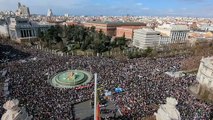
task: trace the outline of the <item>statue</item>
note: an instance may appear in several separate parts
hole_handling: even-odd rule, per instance
[[[174,98],[168,97],[166,100],[166,104],[160,105],[159,109],[158,109],[157,113],[154,113],[155,117],[156,115],[156,120],[181,120],[180,114],[178,110],[176,109],[176,105],[178,104],[177,100]]]
[[[1,120],[31,120],[32,118],[32,116],[28,116],[28,115],[25,108],[23,106],[22,108],[18,107],[19,101],[16,99],[12,99],[14,100],[10,100],[6,102],[3,106],[3,108],[7,110],[2,116]]]
[[[69,80],[71,80],[75,79],[76,76],[74,72],[69,72],[67,76],[68,81]]]

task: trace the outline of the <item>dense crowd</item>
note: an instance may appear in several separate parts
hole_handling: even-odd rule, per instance
[[[92,98],[93,90],[93,86],[82,89],[60,89],[52,87],[48,82],[48,78],[60,71],[71,69],[80,69],[98,73],[98,84],[105,89],[113,92],[112,100],[116,103],[124,117],[128,119],[140,120],[145,117],[153,115],[157,110],[160,104],[164,104],[167,97],[175,97],[178,101],[177,108],[180,112],[182,120],[209,120],[210,118],[211,110],[213,106],[209,103],[204,102],[197,99],[189,92],[188,87],[196,82],[195,79],[195,75],[189,75],[179,78],[173,78],[165,74],[166,71],[171,71],[174,67],[178,70],[180,67],[181,61],[187,58],[186,56],[181,56],[162,58],[157,58],[153,59],[149,58],[141,58],[126,60],[122,60],[122,61],[114,59],[99,57],[69,56],[60,56],[39,50],[32,47],[25,47],[17,45],[13,45],[14,48],[31,55],[24,58],[22,58],[1,63],[0,68],[8,71],[7,75],[2,80],[10,79],[9,83],[10,87],[10,93],[8,99],[16,98],[20,100],[21,106],[26,106],[29,114],[32,115],[34,120],[72,120],[75,116],[73,107],[73,104],[87,100]],[[121,93],[114,93],[115,87],[120,87],[125,91]],[[1,99],[0,102],[1,106],[7,99]],[[3,108],[1,107],[0,112],[3,113]],[[92,80],[89,84],[92,84]]]

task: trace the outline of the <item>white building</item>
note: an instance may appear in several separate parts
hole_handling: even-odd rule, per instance
[[[137,47],[141,49],[146,49],[148,47],[153,47],[159,44],[160,32],[154,31],[155,30],[144,28],[146,29],[140,29],[134,30],[133,41],[133,46]]]
[[[196,79],[198,82],[198,84],[190,86],[190,91],[194,94],[199,98],[203,100],[212,101],[213,101],[213,57],[208,57],[206,58],[202,58],[201,61],[198,71]]]
[[[7,22],[5,19],[0,19],[0,36],[5,37],[9,37],[8,27]]]
[[[23,18],[18,17],[14,18],[10,18],[8,23],[9,27],[9,34],[11,39],[17,41],[17,42],[21,42],[27,40],[36,40],[38,36],[38,30],[44,31],[48,29],[51,25],[47,24],[42,24],[35,22],[31,21],[27,18]]]
[[[205,31],[213,31],[213,25],[211,24],[203,24],[199,26],[200,30]]]
[[[52,17],[53,15],[52,9],[48,9],[47,16],[48,17]]]
[[[157,26],[159,27],[155,28],[155,31],[159,31],[161,33],[162,37],[161,39],[164,41],[166,39],[163,37],[167,36],[169,37],[169,38],[166,43],[181,43],[186,42],[187,38],[187,34],[189,31],[188,26],[184,25],[175,25],[165,24],[161,26]]]
[[[205,58],[202,58],[201,61],[197,75],[197,78],[196,78],[200,85],[201,84],[202,86],[206,86],[208,89],[212,89],[213,91],[213,57],[209,57]]]
[[[63,16],[68,17],[69,17],[69,14],[67,13]]]

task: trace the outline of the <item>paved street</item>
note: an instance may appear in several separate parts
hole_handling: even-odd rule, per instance
[[[77,104],[74,106],[75,114],[76,118],[80,120],[93,120],[93,118],[91,118],[93,115],[93,109],[92,109],[90,104],[91,100],[88,100],[88,101]]]
[[[81,103],[75,105],[74,107],[75,113],[75,117],[76,119],[85,120],[91,120],[93,119],[93,115],[94,109],[92,109],[90,104],[91,100],[88,100],[88,101]],[[101,110],[114,111],[116,107],[115,106],[113,102],[111,100],[110,102],[109,100],[108,105],[107,107],[101,107]],[[112,117],[114,116],[113,112],[102,112],[101,115],[102,118]],[[119,109],[116,113],[116,116],[120,116],[121,115],[119,111]]]

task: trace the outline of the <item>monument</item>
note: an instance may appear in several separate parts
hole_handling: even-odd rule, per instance
[[[166,104],[160,105],[159,109],[158,109],[157,113],[154,113],[155,117],[156,115],[156,120],[181,120],[180,114],[178,110],[176,109],[176,105],[178,104],[177,100],[175,98],[167,97],[166,100]]]
[[[92,74],[89,72],[82,70],[66,70],[68,71],[64,71],[57,74],[51,79],[49,81],[52,86],[59,88],[71,88],[76,87],[82,85],[84,85],[91,81],[92,77]]]
[[[192,93],[199,98],[206,101],[213,101],[213,57],[209,57],[205,58],[202,58],[200,64],[197,75],[196,79],[198,82],[198,84],[193,85],[189,88]]]
[[[22,108],[18,107],[19,101],[16,99],[12,99],[14,100],[10,100],[6,102],[3,106],[3,108],[7,110],[2,116],[1,120],[31,120],[32,118],[32,116],[28,116],[28,113],[27,113],[25,108],[23,106]]]

